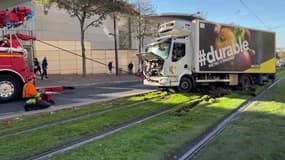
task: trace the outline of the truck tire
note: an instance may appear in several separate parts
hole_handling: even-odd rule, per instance
[[[273,82],[274,84],[275,78],[276,80],[276,75],[274,74],[269,74],[268,78],[272,84]]]
[[[248,89],[249,88],[251,84],[251,80],[249,76],[247,75],[241,75],[240,79],[239,80],[239,86],[244,90]]]
[[[192,80],[191,79],[187,77],[183,77],[183,79],[182,77],[178,88],[180,92],[190,92],[192,90],[193,86]]]
[[[0,102],[11,101],[15,99],[20,97],[20,94],[22,89],[19,81],[12,76],[8,75],[0,75]]]

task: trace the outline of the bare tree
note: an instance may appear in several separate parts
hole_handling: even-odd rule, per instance
[[[150,37],[154,35],[152,28],[151,30],[153,23],[146,17],[149,15],[154,14],[154,10],[149,0],[136,0],[133,4],[134,7],[137,12],[137,14],[136,16],[132,16],[132,18],[131,22],[135,29],[134,32],[135,36],[138,41],[138,45],[139,53],[141,53],[144,45],[144,40],[148,37]],[[141,59],[139,59],[140,67],[141,70]]]

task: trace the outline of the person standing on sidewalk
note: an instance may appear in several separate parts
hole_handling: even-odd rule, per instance
[[[109,74],[112,74],[112,67],[113,69],[112,65],[112,61],[111,60],[108,64],[108,68]]]
[[[39,74],[42,75],[41,70],[40,64],[37,58],[34,58],[34,73],[36,74],[37,72],[41,73]]]
[[[41,77],[42,81],[45,77],[46,80],[48,78],[47,73],[47,68],[48,64],[47,59],[45,56],[42,62],[42,68],[43,72]]]
[[[130,75],[131,74],[133,73],[133,66],[134,66],[132,62],[131,61],[128,65],[128,69]]]

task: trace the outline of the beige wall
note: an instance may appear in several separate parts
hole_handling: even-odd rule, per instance
[[[48,63],[48,74],[82,74],[82,58],[79,56],[73,54],[81,55],[81,46],[79,41],[43,41],[49,44],[49,45],[42,43],[36,40],[35,45],[35,56],[42,62],[43,57],[47,57]],[[107,65],[109,61],[113,61],[113,65],[115,68],[115,57],[114,50],[91,50],[90,42],[85,42],[86,52],[86,56],[92,60],[86,60],[87,74],[107,73]],[[123,71],[127,71],[127,67],[128,63],[132,61],[134,63],[134,67],[133,71],[136,71],[138,68],[138,59],[136,55],[137,50],[119,50],[118,52],[119,64],[119,68],[122,68]],[[62,49],[58,49],[48,45],[56,46],[62,48]],[[62,50],[63,49],[67,50],[73,53]]]

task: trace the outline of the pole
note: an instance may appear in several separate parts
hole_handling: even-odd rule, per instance
[[[116,19],[116,15],[114,11],[113,16],[114,30],[114,42],[115,56],[115,68],[116,66],[115,71],[117,77],[119,73],[118,66],[118,55],[117,40],[117,30]]]

